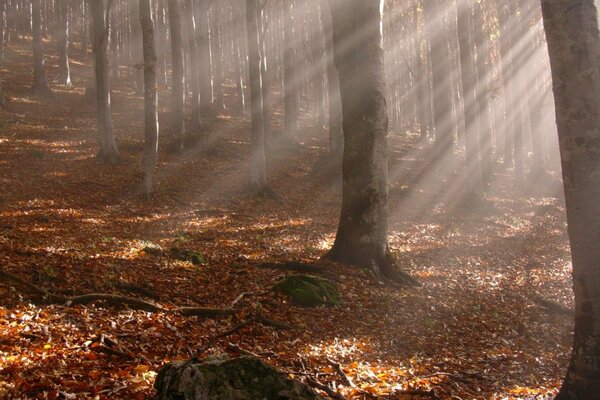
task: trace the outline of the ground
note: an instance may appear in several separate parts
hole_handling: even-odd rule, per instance
[[[323,262],[327,277],[338,282],[342,293],[341,305],[314,309],[299,307],[270,289],[287,272],[256,267],[263,262],[298,261],[316,263],[333,242],[340,205],[340,186],[310,171],[314,163],[326,150],[326,130],[307,128],[300,133],[299,146],[273,149],[269,155],[269,183],[285,201],[244,197],[249,151],[249,122],[226,111],[206,121],[208,142],[193,145],[181,155],[168,152],[168,92],[161,88],[161,144],[154,196],[150,199],[139,197],[140,171],[143,142],[143,104],[126,78],[114,87],[113,112],[122,162],[112,166],[97,163],[94,106],[83,97],[91,81],[90,56],[72,62],[73,87],[51,84],[56,96],[49,101],[28,96],[27,90],[31,83],[31,44],[26,41],[7,48],[7,59],[0,73],[10,100],[9,111],[0,111],[0,268],[54,293],[69,295],[102,292],[140,297],[170,309],[181,306],[234,307],[236,315],[207,320],[161,312],[153,313],[100,303],[83,306],[49,304],[13,282],[0,281],[0,398],[133,399],[149,397],[156,372],[167,361],[234,349],[250,351],[301,379],[309,376],[334,386],[348,398],[420,398],[395,391],[433,389],[440,399],[546,398],[556,392],[568,361],[572,331],[571,316],[546,309],[536,299],[541,296],[572,308],[569,253],[564,208],[558,181],[542,193],[516,194],[508,171],[496,170],[494,190],[487,195],[492,207],[474,216],[469,207],[447,207],[458,187],[422,183],[422,145],[410,132],[392,132],[390,160],[390,244],[400,266],[421,282],[422,287],[401,289],[379,284],[362,270]],[[142,250],[149,243],[197,252],[203,262],[193,263]],[[292,327],[287,330],[267,324],[247,324],[224,338],[215,337],[257,313]],[[57,75],[55,57],[48,57],[50,83]],[[335,365],[339,364],[354,387],[345,384]],[[275,130],[280,129],[280,109],[273,113]],[[303,126],[311,126],[312,120],[304,109]]]

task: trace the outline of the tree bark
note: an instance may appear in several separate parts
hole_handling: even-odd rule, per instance
[[[185,118],[184,69],[184,60],[182,36],[180,8],[178,0],[168,0],[169,22],[171,44],[172,60],[172,95],[171,124],[172,134],[179,151],[183,150],[185,135]]]
[[[68,51],[69,20],[68,17],[68,4],[67,0],[55,0],[55,19],[56,27],[59,73],[59,83],[67,85],[71,85],[70,69]]]
[[[108,42],[108,35],[104,1],[92,0],[88,0],[89,2],[92,19],[94,63],[95,69],[96,98],[97,106],[97,126],[100,144],[100,148],[97,156],[100,161],[108,163],[116,163],[120,158],[115,141],[113,123],[111,113],[110,98],[109,69],[107,52]]]
[[[144,154],[142,164],[142,168],[144,176],[143,181],[143,191],[146,196],[150,196],[153,191],[153,175],[157,157],[159,128],[157,106],[158,108],[158,96],[156,66],[157,62],[156,50],[154,34],[154,24],[150,0],[139,0],[139,11],[143,41],[144,79],[145,119],[145,131]]]
[[[483,199],[483,185],[479,146],[479,140],[476,123],[477,119],[476,74],[475,68],[474,43],[471,32],[473,24],[472,5],[472,0],[463,0],[456,3],[457,11],[458,35],[461,77],[464,105],[463,109],[465,125],[465,143],[466,147],[464,181],[463,189],[464,199],[470,201],[476,201]]]
[[[388,232],[387,209],[388,194],[387,147],[388,123],[386,100],[386,86],[383,56],[380,0],[331,0],[335,62],[339,73],[344,137],[342,210],[335,242],[327,257],[345,264],[369,268],[377,278],[408,283],[411,279],[395,269],[389,249],[387,236]]]
[[[261,65],[258,17],[258,0],[246,0],[246,21],[250,91],[251,112],[252,126],[251,149],[250,184],[250,191],[257,193],[263,193],[266,189],[266,167],[265,144],[262,89],[261,74]]]
[[[142,45],[142,36],[139,15],[139,10],[137,6],[137,0],[129,0],[129,11],[131,35],[131,41],[130,41],[133,70],[133,74],[135,86],[135,93],[141,96],[144,92],[143,85],[144,79]]]
[[[556,400],[600,399],[600,247],[598,243],[600,236],[600,135],[600,77],[598,73],[600,62],[600,41],[599,2],[595,0],[542,0],[542,9],[551,65],[567,211],[568,230],[571,244],[575,301],[575,331],[572,355],[564,382]]]
[[[295,44],[296,35],[294,29],[294,2],[290,1],[283,4],[284,10],[284,119],[285,135],[294,136],[298,127],[299,109],[299,78],[296,65],[297,63],[296,57]]]
[[[32,94],[47,97],[52,96],[52,92],[47,83],[46,77],[45,64],[44,49],[42,31],[42,11],[41,0],[31,0],[32,9],[33,47],[34,73],[34,81],[31,90]]]
[[[198,37],[197,39],[198,49],[197,61],[200,85],[200,106],[201,114],[208,114],[212,100],[211,65],[211,57],[209,37],[209,21],[208,17],[209,5],[209,0],[200,0],[198,5],[195,8]]]

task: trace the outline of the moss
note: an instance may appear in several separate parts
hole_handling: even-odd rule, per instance
[[[178,247],[173,247],[170,251],[170,256],[175,259],[192,263],[194,265],[202,265],[207,264],[206,258],[200,253],[195,252],[187,250],[176,248]]]
[[[296,303],[302,306],[311,307],[316,307],[322,305],[335,305],[339,303],[340,299],[339,291],[336,285],[332,282],[323,278],[310,275],[290,275],[273,287],[274,290],[288,295]]]

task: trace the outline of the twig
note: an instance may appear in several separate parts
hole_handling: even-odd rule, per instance
[[[341,364],[338,363],[333,360],[328,358],[327,360],[334,368],[342,380],[342,381],[346,386],[354,388],[355,386],[348,376],[345,373],[342,368]]]
[[[307,378],[306,381],[309,385],[320,390],[324,392],[329,396],[334,399],[341,400],[347,400],[347,398],[339,393],[335,391],[328,386],[321,383],[312,378]]]

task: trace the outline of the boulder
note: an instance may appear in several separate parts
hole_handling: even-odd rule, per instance
[[[194,359],[168,364],[159,371],[155,383],[156,395],[153,400],[323,400],[323,398],[314,392],[310,387],[267,364],[256,357],[244,356],[231,358],[227,356],[219,356],[218,358],[202,360]]]

